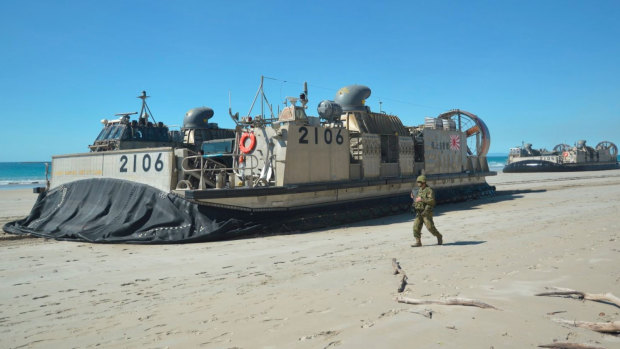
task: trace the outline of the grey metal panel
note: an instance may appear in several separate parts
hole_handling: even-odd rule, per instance
[[[62,184],[83,179],[96,178],[117,178],[150,185],[166,192],[170,191],[173,186],[173,174],[174,160],[173,148],[166,147],[162,148],[149,148],[143,149],[87,153],[57,156],[52,157],[52,169],[51,188],[57,187]]]

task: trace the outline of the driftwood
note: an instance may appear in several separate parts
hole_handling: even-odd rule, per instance
[[[611,293],[599,294],[585,293],[585,292],[564,288],[551,287],[552,291],[535,294],[537,296],[552,296],[571,297],[569,298],[577,297],[578,299],[595,301],[613,305],[620,308],[620,299]],[[556,323],[566,324],[577,327],[583,328],[602,333],[611,334],[620,334],[620,321],[606,322],[598,322],[574,321],[556,318],[551,319]],[[581,347],[566,347],[569,348],[583,348]]]
[[[612,293],[598,294],[587,293],[570,289],[564,288],[558,288],[554,287],[550,289],[555,291],[552,291],[536,294],[536,296],[549,296],[576,297],[579,299],[596,301],[614,305],[620,308],[620,298],[616,297]]]
[[[540,345],[537,347],[543,348],[564,349],[605,349],[604,347],[594,346],[584,344],[572,343],[563,343],[557,342],[550,344]]]
[[[401,268],[399,264],[395,258],[392,258],[392,264],[394,268],[394,274],[401,274],[402,276],[400,285],[397,292],[401,293],[403,292],[407,284],[408,278],[405,272]]]
[[[412,304],[416,305],[423,304],[433,304],[448,305],[452,305],[473,306],[488,309],[494,309],[499,310],[499,309],[491,305],[478,300],[463,298],[446,298],[443,300],[422,300],[404,297],[397,297],[397,301],[400,303]]]
[[[594,322],[580,321],[576,321],[554,318],[553,321],[563,324],[571,325],[577,327],[583,328],[602,333],[613,334],[620,334],[620,321],[608,322]]]

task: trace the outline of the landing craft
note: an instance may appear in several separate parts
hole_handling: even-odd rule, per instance
[[[557,144],[551,152],[545,149],[533,149],[531,143],[526,143],[521,147],[515,147],[510,149],[507,164],[502,171],[508,173],[525,172],[556,172],[606,170],[619,168],[617,159],[618,149],[614,143],[607,141],[603,141],[598,143],[595,148],[586,145],[586,140],[580,140],[572,147],[566,144]]]
[[[317,108],[318,116],[307,115],[308,91],[306,83],[300,97],[287,97],[286,108],[275,114],[263,92],[262,81],[249,113],[243,117],[228,111],[236,125],[234,129],[223,129],[211,121],[215,111],[207,107],[195,108],[186,112],[181,131],[172,131],[154,119],[146,103],[146,93],[142,93],[142,109],[137,120],[130,120],[131,113],[120,114],[118,120],[102,120],[103,128],[87,153],[53,156],[50,187],[41,194],[30,216],[23,220],[5,225],[4,231],[71,240],[148,243],[210,241],[257,233],[305,230],[404,212],[410,209],[411,201],[409,195],[419,174],[425,174],[429,185],[435,188],[438,202],[460,201],[494,194],[495,188],[486,184],[485,177],[497,174],[488,169],[486,158],[491,134],[482,119],[467,111],[453,110],[433,118],[426,118],[423,125],[406,127],[397,116],[372,112],[365,102],[372,95],[369,87],[351,84],[338,90],[333,100],[320,101]],[[268,112],[250,116],[258,98],[263,110],[267,106]]]

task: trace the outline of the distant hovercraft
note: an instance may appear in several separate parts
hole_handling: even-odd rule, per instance
[[[502,171],[506,173],[529,172],[556,172],[606,170],[619,168],[617,159],[618,149],[614,143],[607,141],[602,141],[594,148],[587,146],[585,140],[579,140],[573,148],[566,144],[559,144],[554,147],[552,151],[544,149],[537,150],[532,148],[532,144],[527,143],[520,147],[511,148],[509,154],[506,167]]]

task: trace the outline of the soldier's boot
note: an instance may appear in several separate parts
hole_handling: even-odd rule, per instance
[[[441,234],[438,234],[437,237],[437,243],[438,245],[442,245],[443,243],[443,238]]]
[[[413,246],[412,244],[411,247],[418,247],[422,246],[421,239],[422,238],[416,238],[416,242]]]

